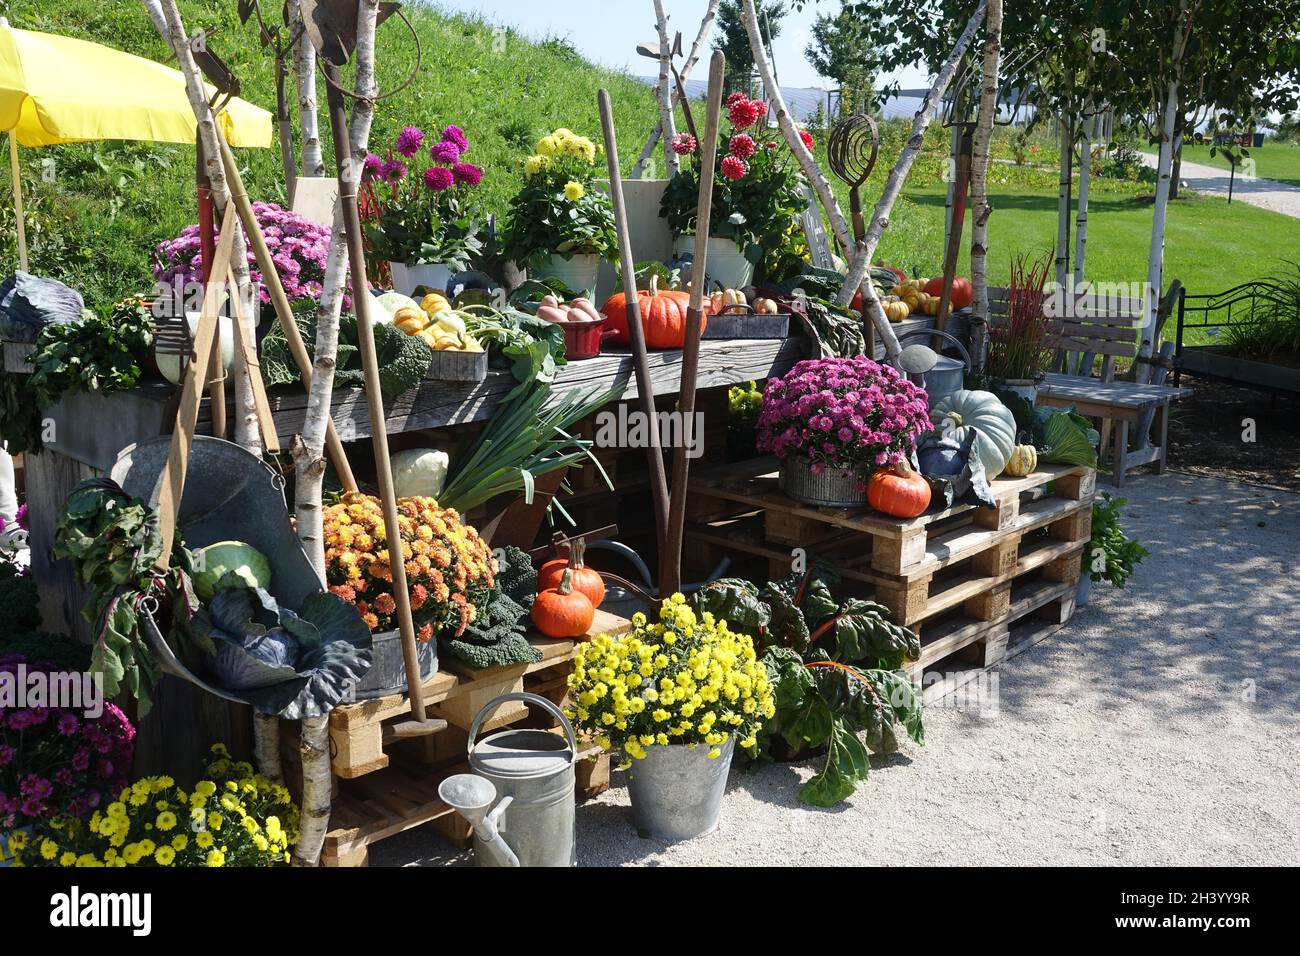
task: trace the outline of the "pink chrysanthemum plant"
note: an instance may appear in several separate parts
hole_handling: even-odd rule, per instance
[[[757,448],[783,460],[793,455],[807,458],[815,475],[828,468],[852,469],[864,484],[872,471],[908,460],[919,437],[931,429],[926,392],[905,378],[898,370],[863,356],[848,358],[811,359],[798,362],[786,375],[768,380],[757,425]]]
[[[416,126],[403,127],[385,158],[369,153],[363,166],[362,211],[370,252],[375,259],[411,265],[427,263],[444,264],[454,272],[468,269],[482,250],[482,217],[474,195],[484,171],[464,158],[470,150],[470,142],[461,127],[448,124],[435,142]]]
[[[330,236],[330,230],[274,203],[254,202],[253,211],[273,260],[280,280],[291,303],[301,300],[318,301],[322,290]],[[202,261],[200,227],[196,224],[185,227],[177,237],[158,244],[154,254],[154,273],[160,296],[186,302],[186,308],[197,310],[202,293],[201,280]],[[251,246],[246,244],[250,275],[262,305],[270,305],[270,296]],[[350,308],[350,300],[345,298],[344,308]]]
[[[800,188],[803,180],[795,158],[782,140],[778,128],[767,123],[768,104],[738,91],[726,100],[727,123],[720,133],[709,236],[733,240],[752,262],[768,264],[768,273],[797,266],[792,257],[802,253],[804,246],[791,234],[806,203]],[[669,145],[680,158],[680,167],[664,191],[660,212],[677,236],[695,233],[699,180],[699,146],[691,133],[678,133]]]

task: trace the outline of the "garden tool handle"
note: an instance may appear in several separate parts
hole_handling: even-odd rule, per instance
[[[498,696],[482,707],[476,715],[468,732],[467,753],[472,754],[480,726],[485,717],[493,712],[501,704],[512,701],[519,701],[529,704],[534,704],[548,711],[551,715],[559,720],[564,729],[571,750],[575,758],[578,750],[576,738],[572,725],[560,709],[550,700],[530,692],[512,692]]]

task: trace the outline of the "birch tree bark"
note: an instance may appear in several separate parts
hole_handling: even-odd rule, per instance
[[[323,479],[326,467],[324,449],[333,389],[340,317],[349,269],[348,251],[341,201],[336,203],[321,295],[318,308],[312,380],[302,432],[293,440],[292,451],[295,467],[295,508],[298,536],[311,563],[324,585],[325,571],[322,520]],[[374,40],[379,0],[359,0],[358,32],[355,54],[354,102],[350,122],[351,168],[344,173],[359,182],[370,132],[378,89],[374,69]],[[353,294],[366,294],[364,290],[353,290]]]
[[[888,359],[893,362],[901,351],[895,334],[884,313],[872,283],[864,282],[871,260],[889,222],[889,215],[901,192],[902,186],[922,147],[924,134],[961,61],[985,17],[988,0],[982,0],[964,29],[916,116],[906,145],[890,172],[868,227],[864,243],[857,250],[850,265],[847,278],[836,300],[841,304],[850,302],[856,289],[862,288],[865,309],[869,312],[885,346]],[[746,0],[747,10],[753,11],[752,0]]]
[[[974,314],[987,321],[989,310],[987,267],[987,245],[988,221],[993,210],[988,201],[988,177],[991,135],[996,117],[1003,13],[1003,0],[989,0],[986,20],[981,89],[977,120],[972,140],[971,203],[973,214],[970,255],[970,266]]]
[[[323,586],[325,582],[322,530],[322,481],[325,469],[324,447],[332,397],[340,315],[348,271],[349,261],[341,198],[336,205],[321,299],[318,310],[313,377],[302,434],[295,438],[293,451],[297,477],[295,497],[299,535]],[[302,720],[300,743],[303,784],[300,838],[293,855],[294,866],[316,866],[330,819],[332,774],[330,766],[328,716]],[[350,168],[340,171],[341,187],[359,182],[362,164],[367,151],[378,88],[375,73],[375,38],[379,0],[359,0],[355,51],[354,98],[348,133],[352,156]],[[353,296],[369,294],[366,289],[353,289]]]
[[[208,103],[201,74],[193,58],[189,39],[174,0],[142,0],[151,19],[174,51],[186,82],[187,93],[196,116],[198,136],[204,152],[205,166],[215,206],[221,215],[229,208],[231,198],[222,162],[216,122]],[[260,457],[262,446],[251,382],[242,363],[235,363],[236,442]],[[256,341],[256,302],[249,273],[243,228],[235,228],[232,242],[231,266],[236,286],[232,293],[241,298],[244,341]],[[254,749],[258,768],[263,775],[274,781],[282,780],[279,725],[278,718],[254,714]]]
[[[671,178],[680,168],[678,157],[672,147],[672,140],[676,133],[674,112],[673,83],[670,68],[672,53],[672,45],[668,32],[668,18],[664,10],[662,0],[654,0],[654,5],[659,43],[659,74],[657,92],[660,111],[660,129],[664,144],[665,165],[667,178]]]
[[[1180,0],[1177,26],[1170,60],[1173,72],[1168,84],[1162,120],[1157,182],[1148,265],[1146,300],[1146,313],[1138,353],[1139,360],[1150,358],[1153,353],[1156,318],[1161,298],[1164,247],[1173,150],[1178,116],[1179,88],[1182,76],[1182,64],[1191,28],[1191,19],[1189,15],[1189,0]],[[1150,382],[1151,366],[1147,361],[1138,361],[1134,371],[1135,382],[1144,383]]]
[[[679,73],[684,85],[689,76],[690,71],[699,60],[699,53],[707,39],[712,27],[720,0],[709,0],[700,28],[692,45],[688,56]],[[627,178],[638,179],[643,176],[645,168],[661,137],[662,131],[660,126],[656,124]],[[674,106],[678,101],[679,97],[674,85],[670,98]]]
[[[319,129],[319,118],[316,85],[316,52],[303,27],[303,19],[299,0],[288,0],[287,7],[289,14],[289,34],[293,42],[293,68],[296,82],[301,140],[301,174],[306,177],[324,177],[326,172]]]
[[[1073,163],[1072,123],[1063,116],[1058,124],[1060,144],[1058,190],[1058,227],[1056,245],[1055,268],[1056,282],[1061,289],[1066,288],[1068,277],[1070,197]]]
[[[1079,172],[1079,186],[1076,210],[1076,226],[1073,283],[1073,291],[1082,291],[1085,282],[1087,225],[1091,167],[1092,133],[1091,127],[1094,120],[1086,114],[1081,125]]]
[[[206,172],[217,213],[222,215],[230,202],[230,195],[220,154],[217,124],[206,97],[202,75],[193,57],[189,38],[174,0],[145,0],[145,6],[156,26],[160,22],[156,13],[162,13],[161,22],[167,27],[164,36],[177,58],[180,70],[185,78],[187,94],[196,117],[198,139],[203,148]],[[235,412],[234,440],[257,456],[262,450],[252,386],[240,363],[235,363],[234,383]],[[234,234],[230,264],[237,284],[233,294],[240,296],[243,306],[243,330],[247,341],[256,341],[257,317],[247,258],[245,238],[242,228],[236,228]]]

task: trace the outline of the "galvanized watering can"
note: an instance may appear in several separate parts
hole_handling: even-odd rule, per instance
[[[572,727],[555,703],[530,693],[510,693],[495,698],[478,712],[469,731],[468,760],[472,773],[451,775],[439,785],[439,797],[459,812],[474,828],[475,863],[480,866],[567,867],[575,865],[575,767],[577,744]],[[481,722],[503,702],[520,701],[542,707],[559,720],[565,731],[564,738],[547,730],[507,728],[475,742]]]
[[[931,408],[944,397],[965,387],[965,377],[971,368],[971,361],[968,351],[960,340],[945,331],[934,329],[916,329],[899,337],[900,344],[907,339],[916,336],[940,336],[955,345],[963,357],[964,362],[940,354],[920,343],[904,347],[899,357],[897,367],[926,390]]]

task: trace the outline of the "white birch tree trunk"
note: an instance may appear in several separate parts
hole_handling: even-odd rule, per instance
[[[720,0],[709,0],[701,25],[685,62],[679,72],[684,84],[688,78],[691,70],[699,60],[699,54],[711,31]],[[627,177],[633,179],[640,179],[644,174],[645,168],[660,140],[662,131],[660,126],[656,125]],[[675,86],[670,96],[674,106],[678,101],[678,95]]]
[[[306,177],[324,177],[326,173],[319,127],[319,117],[316,86],[316,52],[304,29],[301,8],[298,0],[288,0],[289,24],[290,36],[297,38],[293,44],[293,68],[296,82],[301,138],[301,174]]]
[[[982,0],[968,22],[914,120],[911,133],[905,147],[889,174],[868,226],[865,240],[852,259],[846,280],[836,300],[843,305],[851,300],[856,289],[861,288],[866,310],[870,315],[885,347],[888,360],[894,361],[901,351],[897,338],[884,313],[872,283],[865,281],[871,260],[889,222],[889,215],[901,192],[902,186],[923,145],[924,134],[957,70],[959,64],[985,17],[988,0]],[[747,17],[753,10],[752,0],[745,0]],[[852,248],[852,243],[846,243],[844,248]],[[841,223],[844,219],[836,207]]]
[[[199,140],[204,150],[205,168],[215,206],[221,213],[230,208],[231,198],[221,159],[218,129],[205,94],[202,76],[193,58],[189,39],[174,0],[144,0],[144,5],[152,20],[174,52],[186,81],[187,94],[195,113]],[[262,446],[251,381],[242,363],[235,363],[234,389],[236,410],[234,440],[255,455],[261,455]],[[231,293],[241,298],[242,329],[245,341],[256,342],[256,299],[249,273],[243,228],[236,228],[232,237],[231,266],[236,288]],[[283,778],[279,750],[279,723],[277,718],[256,714],[254,721],[254,747],[259,771],[269,779],[278,781]],[[214,276],[217,282],[224,277]]]
[[[972,140],[971,192],[972,220],[970,266],[974,314],[987,321],[989,314],[987,259],[988,221],[993,211],[988,201],[988,176],[992,130],[996,119],[1003,10],[1003,0],[989,0],[986,20],[981,89],[977,120]]]
[[[1056,245],[1055,272],[1057,285],[1063,289],[1067,287],[1068,276],[1070,197],[1070,191],[1073,165],[1072,152],[1072,125],[1063,115],[1058,124],[1060,143],[1058,193],[1058,227]]]
[[[1179,114],[1178,102],[1183,60],[1191,27],[1188,12],[1188,0],[1180,0],[1177,28],[1170,56],[1173,72],[1167,88],[1161,127],[1161,138],[1158,165],[1158,176],[1149,253],[1146,298],[1146,312],[1133,379],[1142,384],[1150,381],[1152,367],[1147,361],[1153,354],[1157,315],[1162,292],[1164,243],[1170,187],[1172,161]]]
[[[203,145],[206,175],[209,181],[214,204],[219,214],[223,214],[231,200],[218,144],[219,130],[207,100],[202,75],[193,57],[189,38],[174,0],[145,0],[146,9],[156,24],[155,5],[168,31],[164,36],[172,48],[186,82],[187,94],[196,117],[198,141]],[[255,455],[261,455],[262,447],[251,382],[243,370],[242,363],[235,363],[234,390],[235,403],[234,440]],[[255,301],[250,279],[245,239],[242,228],[235,228],[230,264],[237,285],[234,291],[245,305]],[[246,341],[256,341],[257,315],[252,308],[245,307],[243,326]]]
[[[670,67],[672,55],[672,45],[668,32],[668,18],[664,10],[662,0],[654,0],[654,5],[659,43],[659,73],[657,91],[660,113],[660,129],[664,144],[666,176],[670,178],[680,169],[679,159],[672,147],[672,140],[676,133],[674,112],[673,83]]]
[[[1086,117],[1082,122],[1080,144],[1079,183],[1076,214],[1076,225],[1073,282],[1073,291],[1082,292],[1085,282],[1087,224],[1091,166],[1091,154],[1092,146],[1091,127],[1093,120]]]
[[[322,481],[325,469],[325,440],[330,413],[338,342],[339,320],[348,272],[349,261],[341,198],[336,205],[321,299],[318,310],[313,376],[302,433],[295,439],[293,451],[297,475],[295,497],[299,537],[324,586],[325,581],[322,524]],[[332,774],[330,767],[328,717],[303,719],[300,740],[303,787],[300,839],[293,856],[294,866],[316,866],[330,819]],[[359,182],[362,164],[366,155],[378,89],[375,73],[375,38],[379,0],[359,0],[355,51],[354,99],[348,134],[352,157],[350,167],[339,174],[348,183]],[[353,289],[353,296],[369,294],[365,289]]]

